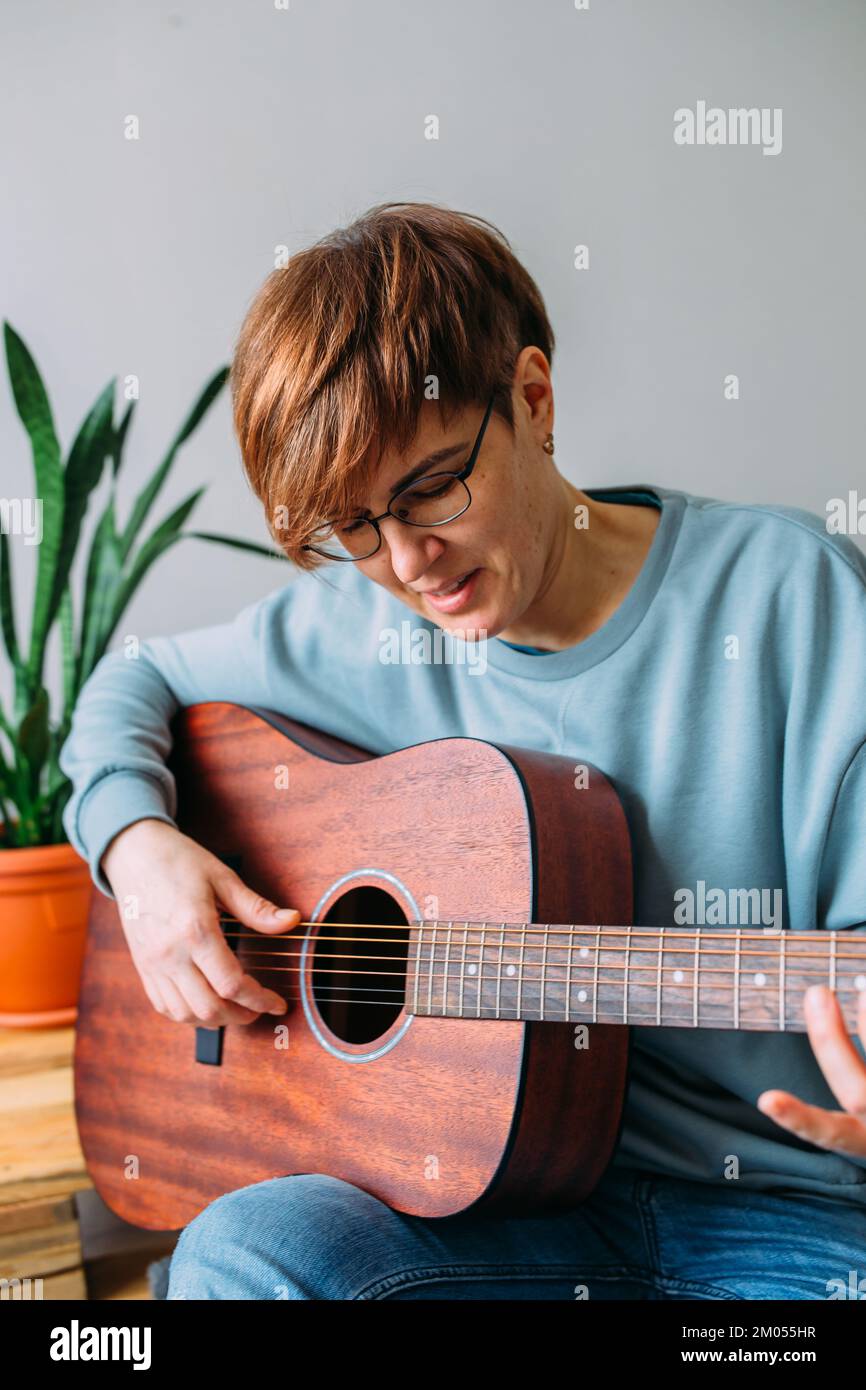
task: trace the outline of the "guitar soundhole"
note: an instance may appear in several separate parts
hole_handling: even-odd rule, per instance
[[[338,1038],[352,1044],[366,1044],[378,1038],[388,1030],[404,1008],[409,932],[408,919],[394,899],[381,888],[365,885],[351,889],[333,903],[316,935],[311,976],[313,995],[323,1021]]]

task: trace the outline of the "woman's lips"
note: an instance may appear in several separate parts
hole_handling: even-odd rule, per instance
[[[468,573],[459,588],[447,594],[439,595],[428,591],[423,594],[423,598],[438,611],[449,613],[458,611],[467,604],[471,597],[481,571],[479,567]]]

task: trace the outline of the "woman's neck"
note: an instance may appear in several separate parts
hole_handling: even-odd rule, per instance
[[[498,635],[505,640],[550,651],[564,650],[584,640],[607,622],[628,594],[643,566],[661,517],[657,508],[595,501],[561,477],[562,506],[544,580],[534,601],[517,622]],[[581,527],[574,525],[580,507]]]

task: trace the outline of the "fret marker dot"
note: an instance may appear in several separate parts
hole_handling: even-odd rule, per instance
[[[509,976],[513,976],[516,972],[516,968],[513,964],[509,964],[506,969],[506,974]]]
[[[855,978],[854,984],[857,991],[866,989],[866,975],[858,974]]]
[[[467,968],[469,974],[471,975],[475,974],[477,970],[477,966],[474,964],[469,964]]]
[[[585,946],[581,946],[579,954],[581,958],[587,958],[589,955],[589,949]]]
[[[674,970],[673,978],[676,983],[682,983],[684,978],[684,973],[681,969]]]
[[[586,1001],[587,997],[587,992],[582,989],[578,993],[578,1000],[582,1003]]]
[[[755,985],[759,986],[763,986],[766,982],[766,975],[762,972],[757,972],[754,977],[754,981]]]

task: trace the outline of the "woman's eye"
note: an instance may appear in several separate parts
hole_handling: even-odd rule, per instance
[[[434,476],[427,480],[422,480],[409,492],[400,495],[409,502],[440,496],[447,492],[452,485],[453,479],[449,477],[445,479]]]

